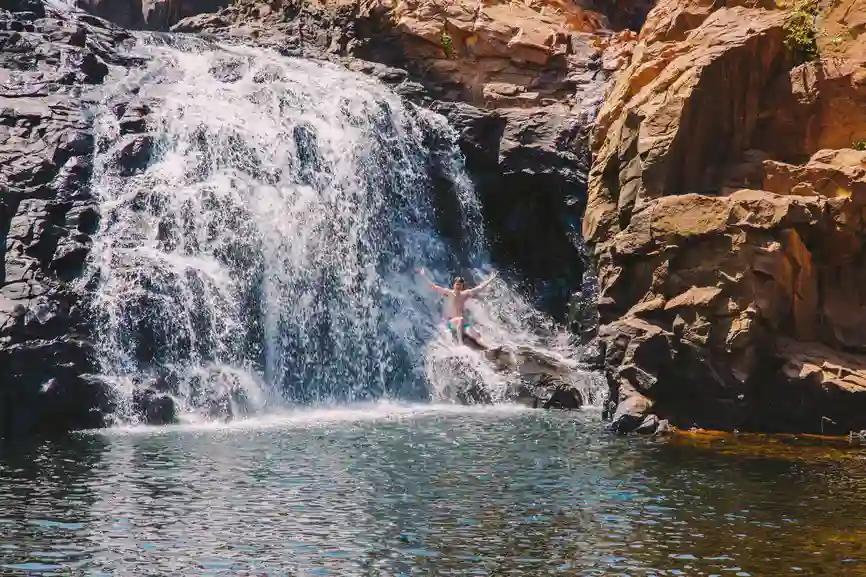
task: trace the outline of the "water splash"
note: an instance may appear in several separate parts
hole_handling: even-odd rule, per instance
[[[259,411],[271,404],[367,401],[384,397],[418,400],[446,397],[456,371],[480,381],[501,396],[507,380],[476,354],[457,349],[443,334],[436,300],[412,272],[423,265],[445,280],[447,272],[462,264],[479,275],[488,268],[478,203],[463,167],[453,133],[439,115],[407,105],[380,83],[329,64],[287,58],[258,49],[210,45],[194,39],[164,41],[158,36],[142,36],[140,50],[148,54],[149,66],[129,74],[97,112],[98,148],[93,183],[101,200],[102,224],[94,244],[87,282],[96,287],[91,305],[96,315],[99,362],[128,399],[144,373],[156,376],[188,410],[238,401]],[[549,344],[559,338],[556,328],[499,280],[487,300],[471,302],[468,312],[490,341]],[[133,88],[149,111],[148,137],[122,135],[115,104]],[[446,239],[437,232],[436,194],[454,194],[462,236]],[[123,150],[149,148],[140,171],[121,162]]]

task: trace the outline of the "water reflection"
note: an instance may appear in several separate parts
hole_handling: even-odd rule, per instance
[[[96,500],[94,486],[98,481],[101,459],[109,443],[102,437],[71,437],[66,439],[31,442],[0,442],[0,562],[5,568],[23,571],[47,571],[79,567],[97,551],[97,544],[90,540],[87,528],[90,510]]]
[[[826,441],[690,436],[666,440],[618,439],[600,433],[596,414],[501,411],[463,413],[451,411],[366,419],[345,418],[258,428],[211,430],[164,430],[148,433],[94,435],[32,446],[2,447],[0,471],[0,565],[39,573],[62,568],[83,574],[142,575],[548,575],[866,575],[866,539],[863,449]]]

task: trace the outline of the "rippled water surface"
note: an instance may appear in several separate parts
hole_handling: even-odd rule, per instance
[[[133,430],[80,434],[62,441],[0,447],[0,574],[50,573],[88,575],[866,575],[866,451],[831,441],[690,436],[672,440],[620,439],[602,434],[596,413],[533,412],[509,408],[408,407],[382,404],[348,409],[311,411],[237,425]]]

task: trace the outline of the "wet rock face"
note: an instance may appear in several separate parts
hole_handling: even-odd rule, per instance
[[[130,64],[115,52],[128,35],[88,17],[57,16],[40,1],[17,0],[0,8],[0,221],[0,253],[4,264],[0,280],[0,435],[64,430],[102,425],[102,415],[110,409],[112,401],[105,385],[81,375],[91,371],[93,352],[87,338],[86,320],[75,292],[68,285],[80,274],[99,220],[98,204],[87,188],[94,142],[81,102],[96,97],[112,66]]]
[[[866,335],[862,327],[863,221],[865,153],[851,148],[866,137],[866,106],[860,45],[849,37],[819,48],[824,57],[797,66],[786,43],[788,11],[768,2],[765,6],[661,1],[649,15],[628,67],[619,72],[593,133],[594,163],[589,176],[589,199],[582,230],[593,251],[600,284],[599,312],[614,431],[623,432],[652,427],[651,414],[676,426],[747,430],[845,433],[866,427]],[[818,15],[817,26],[838,26],[845,9],[850,18],[860,18],[865,7],[852,1]]]
[[[568,108],[552,106],[542,109],[510,109],[482,110],[466,103],[433,102],[430,108],[445,115],[461,135],[460,144],[481,200],[494,259],[514,272],[526,291],[538,297],[536,304],[562,321],[566,320],[569,297],[580,286],[584,271],[582,259],[574,233],[579,225],[585,202],[585,176],[589,166],[585,143],[589,124],[587,116],[574,116]]]
[[[508,373],[513,377],[503,398],[533,408],[571,410],[580,409],[586,404],[596,403],[596,399],[584,397],[582,390],[592,394],[593,387],[587,383],[593,375],[592,368],[576,361],[540,351],[529,346],[519,346],[515,348],[505,347],[481,352],[497,371]],[[481,404],[493,402],[490,392],[475,379],[462,382],[458,379],[453,390],[448,393],[464,404]],[[454,363],[454,375],[460,375],[459,363]]]

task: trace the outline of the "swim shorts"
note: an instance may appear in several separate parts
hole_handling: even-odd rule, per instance
[[[454,331],[454,327],[452,326],[451,319],[447,319],[445,323],[447,328],[452,331]],[[470,328],[471,324],[468,320],[464,318],[463,329]]]

